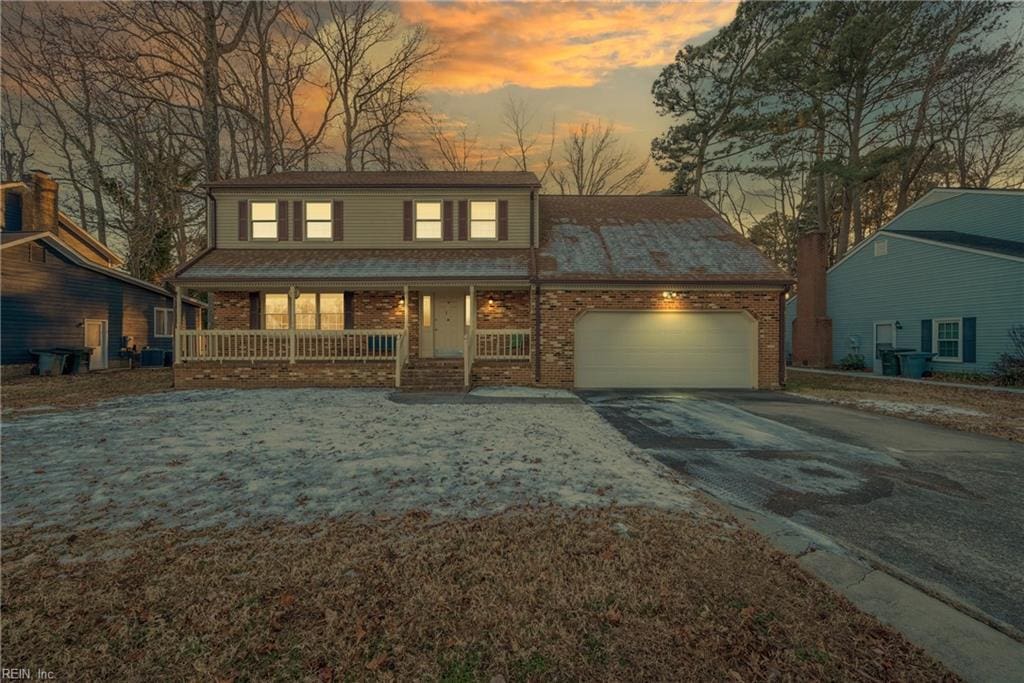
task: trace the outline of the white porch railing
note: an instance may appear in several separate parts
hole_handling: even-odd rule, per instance
[[[215,330],[180,330],[176,331],[178,352],[180,361],[295,360],[361,360],[365,361],[401,359],[401,348],[408,348],[403,330]]]
[[[528,360],[530,356],[531,333],[526,329],[476,329],[476,342],[473,355],[474,359],[487,360]]]

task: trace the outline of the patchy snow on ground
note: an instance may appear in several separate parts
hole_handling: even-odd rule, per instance
[[[189,528],[254,523],[264,520],[306,521],[349,513],[386,514],[418,509],[441,515],[482,515],[517,506],[553,503],[567,506],[640,505],[707,513],[693,489],[636,448],[584,404],[458,404],[404,405],[391,402],[382,390],[279,389],[275,390],[213,390],[166,393],[118,399],[76,411],[25,417],[3,425],[3,523],[122,529],[149,522]]]
[[[530,387],[500,386],[496,387],[478,387],[471,390],[469,395],[474,396],[493,398],[512,398],[578,400],[571,392],[561,389],[540,388]]]
[[[854,399],[824,398],[808,394],[788,392],[790,395],[811,400],[828,402],[836,404],[867,408],[890,414],[906,416],[988,417],[987,413],[971,409],[947,405],[935,404],[902,402],[879,399]]]

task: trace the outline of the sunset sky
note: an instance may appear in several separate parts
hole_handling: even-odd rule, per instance
[[[502,142],[501,109],[510,93],[525,100],[536,111],[537,125],[549,130],[553,116],[559,133],[584,120],[597,119],[614,123],[622,138],[641,157],[648,154],[650,141],[669,124],[656,114],[649,91],[656,75],[685,43],[705,40],[734,17],[736,2],[697,2],[614,4],[606,3],[407,3],[396,6],[405,22],[424,25],[441,46],[443,57],[428,76],[429,101],[437,110],[478,132],[482,145],[496,151]],[[652,167],[641,190],[658,189],[666,184],[665,176]]]

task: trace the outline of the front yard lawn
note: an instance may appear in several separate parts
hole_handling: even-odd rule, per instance
[[[892,381],[877,378],[795,371],[787,373],[786,390],[810,398],[814,398],[884,414],[913,419],[959,430],[979,433],[1015,441],[1024,441],[1024,394],[979,389],[931,385],[924,383]]]
[[[955,680],[952,675],[900,636],[864,614],[749,531],[683,513],[636,508],[575,510],[550,507],[513,510],[479,519],[439,519],[418,511],[387,519],[343,518],[306,525],[280,525],[200,532],[167,529],[154,533],[80,531],[55,543],[42,541],[30,528],[4,532],[3,611],[3,665],[54,670],[62,680],[150,680],[168,677],[225,681],[286,680],[438,680],[442,681],[631,680]]]

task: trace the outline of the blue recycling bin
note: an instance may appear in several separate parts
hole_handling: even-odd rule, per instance
[[[901,376],[908,378],[917,379],[922,378],[924,372],[928,361],[935,355],[931,352],[915,352],[902,352],[897,354],[900,360]]]

